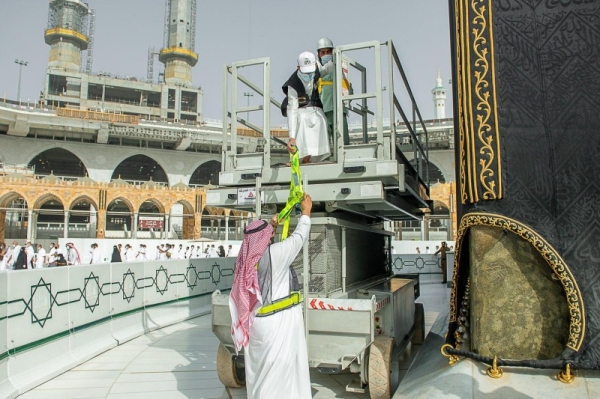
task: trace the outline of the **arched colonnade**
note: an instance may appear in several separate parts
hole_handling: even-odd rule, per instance
[[[38,238],[131,238],[183,239],[196,240],[202,238],[226,240],[237,240],[242,238],[242,232],[251,214],[244,212],[205,206],[205,189],[189,187],[181,183],[169,188],[151,181],[138,185],[132,185],[121,179],[114,180],[110,183],[97,183],[86,177],[71,181],[65,181],[52,175],[46,177],[14,174],[0,177],[0,242],[10,239],[28,239],[35,243]]]

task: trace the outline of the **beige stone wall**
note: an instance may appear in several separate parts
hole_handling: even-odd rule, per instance
[[[430,190],[430,199],[442,202],[450,211],[450,215],[452,230],[452,240],[456,240],[457,234],[457,208],[454,204],[456,199],[456,186],[455,182],[450,182],[448,183],[441,183],[433,185]]]

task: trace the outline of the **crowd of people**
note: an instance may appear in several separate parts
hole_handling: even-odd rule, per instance
[[[0,243],[0,270],[6,270],[37,269],[49,267],[116,262],[135,262],[155,260],[167,260],[186,259],[228,257],[236,255],[231,244],[226,250],[222,244],[217,247],[213,244],[208,246],[203,250],[201,245],[188,245],[184,247],[183,244],[176,245],[167,243],[158,245],[154,251],[149,251],[146,244],[140,243],[136,251],[131,244],[119,244],[113,246],[111,257],[105,257],[97,243],[91,244],[88,255],[84,259],[73,243],[66,243],[63,249],[59,243],[51,242],[48,250],[44,249],[41,244],[37,244],[35,249],[29,239],[22,246],[15,239],[9,247],[4,243]]]

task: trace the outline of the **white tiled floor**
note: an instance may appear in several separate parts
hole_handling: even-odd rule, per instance
[[[19,397],[23,399],[121,398],[126,399],[139,399],[216,398],[241,399],[246,397],[245,389],[227,389],[220,383],[216,371],[216,355],[218,341],[211,331],[211,316],[204,316],[146,334],[100,355]],[[313,398],[368,398],[368,392],[364,394],[355,394],[346,392],[345,387],[356,375],[351,374],[327,375],[311,372]],[[442,306],[447,306],[449,291],[443,284],[421,284],[421,301],[425,303],[426,330],[429,330]],[[400,365],[401,377],[405,374],[418,349],[413,346],[402,356]]]

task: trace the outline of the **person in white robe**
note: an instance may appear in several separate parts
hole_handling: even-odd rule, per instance
[[[236,274],[230,298],[230,309],[232,316],[232,335],[237,350],[244,346],[244,353],[247,393],[249,399],[287,398],[292,399],[307,399],[312,398],[307,351],[301,302],[274,313],[259,317],[263,299],[260,290],[256,269],[253,263],[257,262],[256,251],[262,251],[262,255],[258,255],[259,259],[270,253],[270,260],[272,277],[271,298],[273,302],[290,296],[290,266],[309,237],[311,224],[310,215],[312,204],[310,197],[306,193],[302,205],[302,215],[294,232],[285,240],[267,247],[262,232],[254,233],[259,228],[260,221],[253,222],[247,227],[245,241],[240,249],[236,263]],[[276,214],[269,225],[264,228],[273,238],[277,223]],[[252,236],[261,234],[257,239],[252,240]]]
[[[34,267],[33,259],[34,259],[35,252],[30,240],[27,240],[25,250],[26,248],[27,262],[27,268],[29,269],[33,269]]]
[[[94,247],[92,253],[92,263],[94,264],[101,263],[103,262],[102,253],[98,245],[99,244],[94,244]]]
[[[142,244],[140,244],[138,252],[136,258],[137,261],[144,261],[148,260],[146,253],[146,245]]]
[[[165,245],[163,244],[160,245],[159,254],[159,260],[166,260],[167,258],[167,254],[166,256],[167,249],[165,249]]]
[[[214,244],[210,247],[208,255],[208,257],[212,258],[216,258],[219,257],[219,256]]]
[[[50,245],[50,251],[48,252],[47,261],[48,267],[55,267],[56,265],[56,254],[57,250],[55,245],[56,244],[52,243]]]
[[[42,245],[38,243],[37,248],[37,252],[35,255],[35,268],[38,269],[45,267],[46,261],[46,252]]]
[[[135,260],[135,256],[134,252],[132,248],[129,244],[126,244],[125,247],[125,254],[124,261],[127,262],[134,262]]]
[[[73,243],[67,243],[66,246],[66,255],[65,257],[67,261],[67,265],[80,265],[81,263],[81,258],[78,251],[74,245]]]
[[[288,80],[282,88],[287,95],[288,102],[286,111],[288,120],[289,134],[288,150],[295,146],[299,153],[302,163],[321,162],[330,156],[330,148],[327,128],[328,124],[319,97],[317,85],[320,76],[334,73],[334,64],[331,60],[324,65],[317,63],[315,55],[309,52],[304,52],[299,55],[297,71]],[[301,87],[305,93],[298,93]]]
[[[10,245],[6,245],[4,249],[3,250],[4,253],[2,261],[0,263],[0,270],[6,270],[9,268],[8,263],[8,261],[11,257],[13,249]],[[5,243],[1,244],[4,245],[4,244]]]

